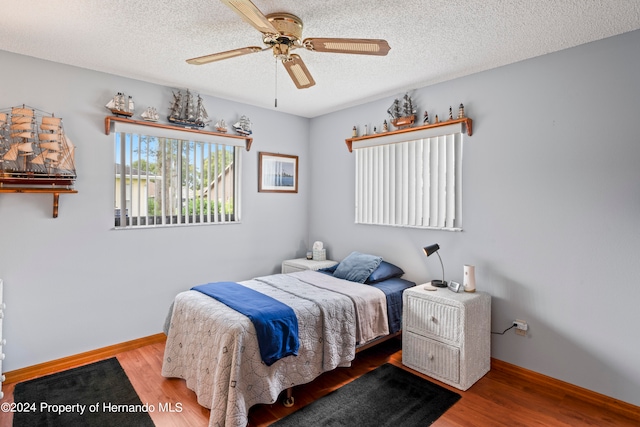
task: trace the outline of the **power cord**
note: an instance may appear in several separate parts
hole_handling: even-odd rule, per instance
[[[491,334],[503,335],[509,330],[517,326],[516,325],[515,322],[513,325],[506,329],[502,332],[493,332],[492,330]]]

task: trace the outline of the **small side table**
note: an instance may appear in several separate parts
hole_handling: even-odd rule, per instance
[[[491,299],[489,295],[483,292],[467,293],[454,293],[446,288],[440,288],[436,291],[425,290],[423,286],[417,286],[403,291],[403,324],[402,363],[407,366],[431,377],[462,390],[466,390],[490,370],[490,333]]]
[[[294,259],[286,260],[282,262],[281,271],[283,273],[289,273],[306,270],[316,270],[331,267],[339,263],[336,261],[331,260],[317,261],[313,260],[309,260],[305,258],[300,258],[298,259]]]

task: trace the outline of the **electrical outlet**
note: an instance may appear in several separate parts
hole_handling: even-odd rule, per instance
[[[516,334],[523,336],[526,336],[528,329],[528,325],[525,321],[517,319],[514,322],[514,323],[516,330],[515,329]]]

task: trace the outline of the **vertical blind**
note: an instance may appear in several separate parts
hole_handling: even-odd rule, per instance
[[[115,228],[185,225],[240,222],[240,161],[241,145],[224,145],[229,139],[198,141],[133,132],[123,132],[118,129],[115,135]]]
[[[423,132],[401,134],[405,140],[409,136],[416,139],[398,141],[398,135],[390,142],[385,141],[384,137],[355,142],[353,147],[356,159],[356,198],[355,223],[456,230],[462,229],[462,195],[461,191],[462,173],[462,131],[460,123],[448,126],[428,129]]]

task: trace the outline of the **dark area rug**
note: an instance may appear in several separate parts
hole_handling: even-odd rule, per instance
[[[16,384],[14,391],[15,409],[13,427],[51,427],[64,426],[101,427],[110,426],[153,427],[154,424],[136,393],[124,371],[115,357],[105,360],[36,379]]]
[[[460,399],[460,395],[436,384],[430,382],[390,364],[385,364],[276,422],[272,426],[282,427],[295,426],[387,426],[391,427],[406,426],[429,426]]]

